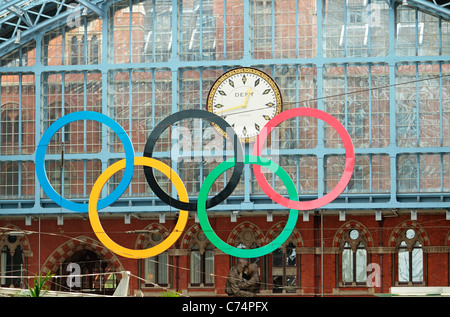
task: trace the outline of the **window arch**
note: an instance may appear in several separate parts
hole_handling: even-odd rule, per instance
[[[169,287],[169,254],[167,250],[157,255],[149,258],[146,258],[144,262],[145,286],[158,286]],[[144,248],[150,248],[162,242],[167,236],[167,230],[163,229],[163,228],[159,226],[152,229],[150,233],[146,235],[145,240]]]
[[[119,277],[115,274],[116,270],[114,266],[106,258],[95,251],[85,248],[81,248],[60,264],[58,270],[61,278],[57,278],[57,282],[52,284],[52,289],[60,291],[77,291],[100,294],[112,295],[119,284]],[[71,274],[81,274],[80,278],[71,281],[72,283],[68,281],[74,278]],[[68,266],[76,264],[76,269]]]
[[[24,248],[19,237],[12,234],[8,234],[2,239],[1,244],[0,272],[1,276],[0,281],[1,286],[10,287],[22,287],[24,282],[22,277],[25,270],[24,264],[25,266]]]
[[[409,285],[414,284],[422,284],[424,281],[424,265],[423,240],[418,231],[414,228],[404,228],[399,234],[397,241],[397,281],[399,285],[405,284]]]
[[[272,289],[273,293],[295,293],[298,286],[299,274],[300,260],[298,251],[295,244],[291,241],[289,241],[284,243],[281,247],[272,252]]]
[[[263,273],[263,280],[268,282],[273,293],[294,293],[298,292],[300,285],[300,254],[299,249],[303,244],[302,238],[299,232],[295,229],[287,240],[277,249],[271,253],[271,271],[269,277],[264,276],[264,270]],[[286,224],[285,222],[279,222],[273,226],[266,236],[266,242],[273,241],[282,231]]]
[[[360,229],[352,228],[344,232],[341,242],[341,281],[342,285],[366,285],[367,279],[367,265],[368,261],[367,256],[367,243]]]
[[[214,286],[214,247],[209,241],[203,231],[198,230],[195,234],[191,236],[189,247],[190,261],[190,286]]]

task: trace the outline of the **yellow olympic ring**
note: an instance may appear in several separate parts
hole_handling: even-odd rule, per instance
[[[112,175],[113,175],[121,169],[125,168],[126,164],[126,159],[122,159],[107,168],[98,178],[92,188],[89,200],[88,211],[90,222],[94,232],[99,240],[103,243],[105,247],[118,254],[125,257],[141,259],[151,257],[159,254],[165,251],[172,246],[182,233],[187,223],[188,217],[188,211],[184,210],[180,210],[179,217],[176,225],[171,234],[163,241],[159,244],[150,248],[139,250],[126,248],[114,242],[105,232],[100,222],[97,208],[97,204],[103,187]],[[189,201],[187,191],[180,177],[167,165],[155,159],[147,157],[135,157],[134,165],[142,165],[155,168],[168,177],[174,185],[181,201],[185,202]]]

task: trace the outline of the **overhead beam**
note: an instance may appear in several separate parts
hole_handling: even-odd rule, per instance
[[[84,0],[76,0],[78,3],[85,7],[94,12],[101,17],[103,17],[105,12],[103,9],[94,4],[90,1]]]
[[[442,4],[443,5],[437,4],[439,3],[435,1],[417,0],[406,0],[406,4],[417,7],[432,14],[440,16],[445,19],[450,20],[450,3]]]

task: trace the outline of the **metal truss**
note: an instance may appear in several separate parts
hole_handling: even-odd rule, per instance
[[[426,11],[430,13],[441,17],[445,19],[450,20],[450,2],[447,0],[405,0],[407,4],[417,7],[422,10]]]
[[[94,13],[103,17],[104,11],[101,6],[107,1],[103,0],[86,1],[88,0],[55,0],[51,1],[37,0],[2,0],[0,3],[0,52],[6,53],[26,42],[33,38],[33,35],[49,27],[53,27],[57,24],[65,21],[78,10],[82,10],[82,14]]]

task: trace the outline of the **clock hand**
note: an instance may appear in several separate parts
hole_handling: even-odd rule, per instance
[[[240,106],[243,107],[245,108],[246,107],[250,96],[252,92],[252,88],[249,88],[247,91],[247,95],[243,105]]]
[[[230,108],[215,112],[217,114],[224,112],[229,111],[240,108],[244,108],[246,107],[251,93],[252,93],[252,89],[250,87],[247,91],[247,96],[243,104],[241,105]]]

